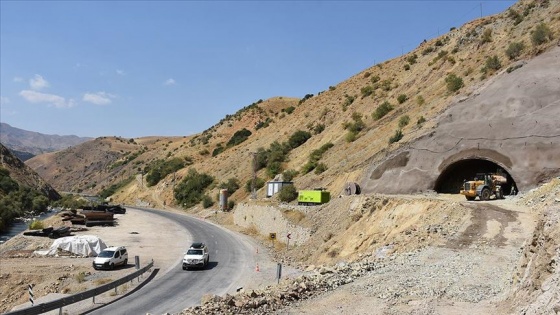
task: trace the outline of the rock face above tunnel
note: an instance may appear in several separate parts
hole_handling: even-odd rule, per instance
[[[389,193],[414,193],[429,190],[437,190],[441,192],[457,192],[464,179],[472,179],[477,172],[494,172],[499,169],[509,176],[510,184],[509,188],[514,187],[519,191],[529,190],[550,179],[560,175],[560,46],[554,48],[527,62],[520,68],[510,73],[504,71],[485,84],[467,98],[451,105],[438,119],[436,127],[429,133],[403,146],[380,163],[371,166],[361,184],[364,192]]]

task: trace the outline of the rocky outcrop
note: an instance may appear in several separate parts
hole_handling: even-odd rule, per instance
[[[317,267],[313,266],[308,267],[304,274],[296,278],[283,281],[277,286],[269,286],[262,290],[256,290],[242,291],[234,295],[226,295],[222,297],[214,295],[208,295],[203,297],[201,306],[192,307],[181,312],[180,315],[203,314],[269,314],[283,307],[304,299],[311,297],[324,292],[331,291],[341,286],[352,282],[366,273],[375,269],[378,262],[366,259],[362,261],[350,263],[342,262],[332,266],[321,266]]]

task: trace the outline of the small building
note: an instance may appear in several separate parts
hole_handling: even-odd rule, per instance
[[[279,192],[282,188],[283,187],[287,185],[293,185],[293,182],[279,181],[271,181],[267,182],[267,190],[266,197],[269,198],[273,196],[275,194]]]

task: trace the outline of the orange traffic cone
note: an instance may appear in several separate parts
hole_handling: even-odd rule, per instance
[[[260,269],[258,264],[257,262],[255,270],[256,272],[260,272]]]

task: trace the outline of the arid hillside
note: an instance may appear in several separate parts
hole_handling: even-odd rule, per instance
[[[373,170],[378,164],[391,170],[391,163],[399,163],[396,154],[419,139],[426,139],[438,129],[443,114],[451,105],[478,94],[493,82],[526,74],[521,71],[526,63],[557,46],[560,26],[560,4],[555,1],[520,1],[507,11],[497,15],[479,19],[453,29],[445,35],[420,43],[418,48],[405,55],[373,66],[340,83],[336,83],[315,94],[313,90],[302,99],[281,97],[255,102],[228,116],[201,134],[172,137],[130,139],[114,138],[99,138],[67,150],[35,157],[26,163],[60,191],[95,193],[128,179],[129,185],[114,194],[114,199],[121,202],[134,203],[140,200],[154,204],[174,204],[173,188],[191,168],[213,176],[216,184],[235,177],[243,187],[253,176],[253,154],[260,149],[268,150],[274,142],[285,143],[297,130],[308,132],[311,136],[306,142],[290,151],[275,172],[286,170],[300,172],[292,179],[298,189],[325,187],[335,195],[339,194],[348,182],[358,182],[367,187]],[[169,175],[143,195],[136,191],[146,183],[137,175],[147,172],[154,161],[175,158],[185,159],[187,166]],[[303,167],[310,161],[311,153],[324,145],[331,147],[313,163],[322,165],[316,169]],[[529,189],[557,174],[553,170],[544,178],[524,179],[522,189]],[[226,145],[236,133],[244,129],[251,132],[244,142],[232,146]],[[477,137],[477,128],[467,128],[472,116],[466,115],[464,138]],[[231,196],[231,200],[240,201],[250,196],[246,189],[239,189]],[[558,85],[558,71],[550,71],[542,75],[554,75],[548,79],[552,88]],[[263,180],[272,179],[265,168],[255,174]],[[518,94],[534,89],[534,85],[516,87]],[[473,107],[479,117],[484,117],[484,110],[492,108],[490,104],[485,108]],[[515,100],[499,104],[505,113]],[[207,195],[218,195],[218,184]],[[552,135],[556,125],[544,130]],[[491,97],[500,98],[499,91],[494,91]],[[479,145],[472,141],[465,150]],[[500,133],[508,133],[508,126],[504,126]],[[528,141],[539,143],[542,139],[536,138]],[[477,98],[476,102],[487,103],[484,99]],[[414,164],[409,162],[408,167],[414,169]],[[154,191],[159,197],[154,201]]]

